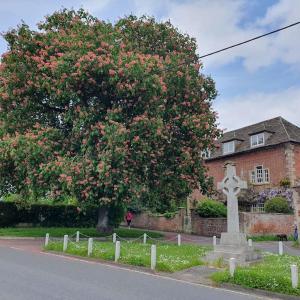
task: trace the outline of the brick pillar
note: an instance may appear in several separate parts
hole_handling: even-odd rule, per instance
[[[291,190],[293,190],[293,200],[295,217],[295,221],[297,224],[298,230],[300,230],[300,187],[295,187]]]
[[[287,178],[290,180],[292,188],[295,184],[296,182],[296,178],[295,159],[295,153],[294,155],[295,148],[293,144],[289,143],[285,146],[286,167],[286,170]]]

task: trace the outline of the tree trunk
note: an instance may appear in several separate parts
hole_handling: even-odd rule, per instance
[[[99,232],[104,233],[112,233],[113,229],[113,226],[109,225],[109,220],[108,213],[109,211],[107,207],[100,207],[98,211],[98,221],[96,226],[96,230]]]

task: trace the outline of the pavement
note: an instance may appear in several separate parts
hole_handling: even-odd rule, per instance
[[[0,300],[51,300],[114,299],[131,300],[140,299],[151,300],[155,299],[170,300],[194,299],[201,300],[211,299],[226,300],[239,300],[268,299],[268,297],[252,295],[247,293],[206,286],[168,277],[164,277],[153,273],[130,269],[111,264],[100,263],[95,261],[80,259],[74,257],[57,255],[40,251],[41,240],[0,240]]]

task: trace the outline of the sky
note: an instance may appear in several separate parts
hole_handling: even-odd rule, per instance
[[[300,0],[149,0],[4,0],[0,0],[0,31],[4,32],[17,26],[22,21],[33,27],[47,15],[62,8],[84,8],[97,17],[106,21],[114,22],[126,15],[132,14],[153,16],[159,21],[169,20],[182,32],[196,38],[198,46],[198,54],[202,55],[251,38],[295,22],[300,21]],[[213,105],[219,116],[218,121],[220,129],[232,130],[271,118],[281,116],[300,127],[300,25],[294,27],[230,50],[202,59],[203,65],[203,73],[210,76],[215,80],[218,93]],[[4,39],[0,36],[0,53],[4,53],[8,49]]]

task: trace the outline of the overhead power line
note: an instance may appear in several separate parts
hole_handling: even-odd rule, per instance
[[[260,35],[245,41],[232,45],[216,51],[203,55],[199,57],[200,59],[203,58],[219,53],[232,48],[248,43],[261,38],[278,32],[289,28],[300,24],[300,21],[293,23],[289,25],[272,31],[265,34]]]

